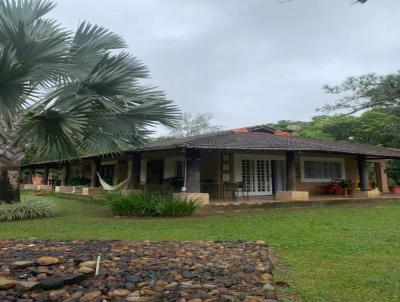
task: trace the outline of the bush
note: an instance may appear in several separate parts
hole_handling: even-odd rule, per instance
[[[8,221],[30,219],[45,217],[49,217],[55,214],[55,208],[53,204],[43,202],[35,201],[28,201],[26,202],[22,202],[7,204],[9,203],[0,203],[0,221]]]
[[[157,207],[156,207],[158,215],[163,216],[185,216],[192,215],[196,211],[199,206],[199,202],[194,199],[184,199],[175,197],[171,194],[166,196],[160,196],[156,198],[157,202]]]
[[[133,215],[138,216],[185,216],[193,214],[199,206],[198,200],[181,199],[172,195],[155,195],[144,191],[141,192],[130,193],[126,195],[116,194],[110,194],[108,197],[108,202],[114,214],[123,216],[127,215],[129,216]]]

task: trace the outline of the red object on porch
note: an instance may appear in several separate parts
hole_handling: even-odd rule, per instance
[[[400,187],[399,185],[395,185],[390,187],[390,192],[393,194],[400,194]]]
[[[326,185],[325,189],[325,193],[328,194],[332,194],[339,195],[347,193],[343,184],[343,179],[333,179]]]

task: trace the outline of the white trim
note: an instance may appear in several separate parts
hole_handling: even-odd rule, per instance
[[[147,178],[147,159],[141,159],[140,174],[140,184],[146,184]]]
[[[321,179],[305,178],[304,165],[304,161],[308,161],[327,162],[339,162],[341,163],[342,173],[341,178],[345,178],[346,177],[345,164],[345,159],[343,158],[317,157],[317,156],[315,157],[300,157],[300,164],[301,182],[309,183],[324,182],[328,182],[332,180],[331,178]]]
[[[176,177],[176,162],[180,161],[183,162],[185,161],[185,157],[183,156],[176,156],[172,157],[166,157],[164,160],[164,169],[163,178],[165,179],[173,177]]]
[[[278,155],[258,154],[251,154],[239,153],[235,153],[233,154],[234,160],[234,182],[238,182],[242,181],[241,160],[244,159],[254,159],[271,160],[281,160],[285,161],[285,156],[283,155]]]
[[[271,161],[274,160],[285,160],[285,156],[283,155],[258,154],[251,154],[235,153],[233,154],[234,166],[234,181],[237,182],[241,182],[242,180],[242,169],[241,162],[243,159],[258,160],[262,160],[269,161],[269,167],[271,175],[270,176],[270,189],[269,191],[259,192],[249,192],[249,196],[271,195],[273,194],[273,190],[272,169],[272,165]]]

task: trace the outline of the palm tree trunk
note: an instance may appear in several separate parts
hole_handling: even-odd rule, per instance
[[[13,202],[19,202],[20,200],[20,183],[19,170],[9,170],[6,168],[0,168],[0,202],[12,203]]]
[[[20,201],[20,176],[19,174],[22,160],[24,157],[24,149],[17,138],[16,128],[13,124],[5,129],[0,119],[0,125],[2,126],[0,129],[0,202],[4,202],[11,203]]]

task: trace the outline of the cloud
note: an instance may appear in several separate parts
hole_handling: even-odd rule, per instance
[[[87,0],[83,1],[59,0],[53,15],[70,28],[75,28],[80,20],[88,20],[108,28],[122,35],[129,43],[131,52],[140,58],[151,68],[152,82],[166,91],[185,112],[213,112],[217,123],[230,127],[235,127],[286,119],[306,119],[315,114],[315,109],[320,106],[329,98],[321,89],[322,85],[338,83],[348,76],[372,72],[385,73],[396,71],[399,51],[398,35],[400,2],[396,0],[371,0],[363,5],[351,5],[351,0],[296,0],[282,5],[273,0],[106,0]]]

